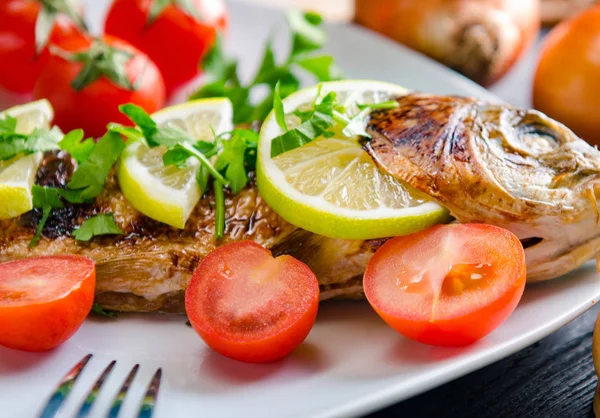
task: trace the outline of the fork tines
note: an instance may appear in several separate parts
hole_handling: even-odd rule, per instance
[[[51,397],[40,415],[40,418],[50,418],[54,417],[72,390],[79,376],[92,357],[89,353],[67,373],[60,381]],[[155,407],[160,385],[163,370],[159,368],[154,375],[147,387],[145,394],[140,403],[137,416],[140,418],[148,418],[152,417]],[[79,410],[75,416],[78,418],[84,418],[88,416],[91,411],[100,391],[110,376],[117,362],[113,360],[103,371],[97,379],[84,400]],[[136,364],[129,373],[115,397],[106,418],[117,418],[127,394],[136,376],[140,366]]]

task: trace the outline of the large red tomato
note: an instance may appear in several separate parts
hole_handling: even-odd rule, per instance
[[[111,122],[130,124],[129,119],[119,111],[118,106],[125,103],[133,103],[141,107],[149,113],[153,113],[162,107],[165,101],[165,89],[162,77],[156,66],[147,56],[125,41],[106,35],[102,41],[97,40],[93,41],[76,39],[63,42],[60,50],[53,51],[51,58],[41,74],[35,86],[34,95],[36,99],[47,98],[51,103],[55,112],[54,123],[64,131],[80,128],[84,129],[86,135],[98,137],[105,133],[107,124]]]
[[[0,64],[0,86],[10,91],[17,92],[31,92],[36,80],[49,58],[48,48],[46,44],[38,51],[36,47],[36,23],[43,7],[41,1],[33,0],[1,0],[0,5]],[[68,38],[81,38],[86,36],[80,22],[74,22],[67,14],[59,13],[47,28],[48,44],[58,44]],[[45,3],[51,6],[56,0],[46,0]],[[38,42],[44,42],[42,37]]]
[[[108,14],[105,25],[105,32],[119,37],[128,41],[146,53],[156,63],[163,75],[168,93],[172,92],[175,88],[198,74],[201,61],[215,40],[217,32],[223,30],[227,23],[227,15],[224,0],[195,0],[187,1],[169,0],[163,10],[157,8],[160,2],[156,0],[115,0]],[[191,10],[185,6],[191,4]]]

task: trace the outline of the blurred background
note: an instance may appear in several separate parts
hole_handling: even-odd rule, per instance
[[[277,7],[297,7],[322,13],[325,18],[334,22],[355,22],[426,54],[452,68],[489,89],[502,99],[515,106],[534,107],[566,124],[587,141],[594,144],[600,144],[600,123],[595,116],[600,107],[600,45],[596,40],[600,35],[600,7],[597,0],[327,0],[245,0],[264,3]]]
[[[600,9],[597,0],[242,0],[248,2],[258,2],[280,8],[295,8],[318,11],[329,22],[358,24],[425,54],[489,89],[499,97],[514,106],[533,107],[566,124],[585,140],[593,144],[600,144],[600,118],[595,117],[600,106]],[[201,73],[198,64],[211,48],[217,33],[227,32],[228,18],[226,0],[197,0],[193,2],[196,12],[173,7],[146,31],[145,20],[149,5],[172,3],[131,0],[114,1],[104,28],[90,26],[92,35],[103,33],[118,37],[148,56],[164,79],[164,91],[153,92],[153,101],[145,110],[152,112],[174,101],[173,93]],[[3,0],[0,16],[0,62],[11,62],[13,66],[0,66],[0,105],[22,103],[35,98],[50,97],[52,92],[59,92],[48,69],[63,65],[51,50],[61,47],[73,50],[84,47],[89,49],[90,41],[80,16],[83,7],[65,5],[82,3],[76,0],[64,2],[27,2],[23,0]],[[65,105],[64,113],[73,114],[73,108],[86,106],[66,106],[67,101],[57,93],[57,98],[51,101],[57,112],[55,123],[63,129],[72,128],[61,116],[63,112],[56,106]],[[39,9],[51,18],[34,46],[34,24]],[[173,54],[162,45],[186,44],[186,54]],[[68,8],[58,13],[41,4],[61,4]],[[204,15],[199,21],[189,20],[195,12]],[[97,132],[103,131],[106,120],[99,120]],[[55,58],[51,66],[45,65],[51,55]],[[113,108],[111,118],[122,116]],[[6,92],[23,94],[6,98]],[[79,126],[81,118],[76,117],[73,125]],[[13,67],[22,67],[22,71],[14,72]],[[99,26],[104,19],[94,19]],[[77,46],[72,38],[80,38]]]

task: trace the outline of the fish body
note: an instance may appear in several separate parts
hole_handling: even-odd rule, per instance
[[[398,108],[373,112],[368,123],[368,131],[373,138],[364,146],[381,169],[429,196],[447,208],[458,221],[490,223],[512,230],[523,241],[527,258],[528,280],[535,281],[559,277],[600,253],[600,235],[597,187],[600,176],[600,152],[575,136],[569,129],[536,111],[514,109],[506,105],[489,104],[469,98],[409,94],[398,99]],[[194,209],[183,230],[154,221],[134,209],[121,192],[114,171],[93,204],[71,205],[53,211],[36,247],[27,248],[42,214],[37,209],[13,219],[0,221],[0,262],[35,256],[71,253],[91,257],[97,265],[96,302],[106,309],[143,312],[184,312],[184,292],[194,270],[205,256],[220,245],[248,238],[271,250],[274,255],[289,254],[306,263],[319,279],[322,300],[338,297],[362,298],[362,275],[372,255],[385,240],[340,240],[317,235],[289,224],[269,207],[261,197],[253,181],[237,195],[226,195],[226,227],[224,239],[218,241],[214,238],[215,216],[214,198],[209,190]],[[57,151],[45,153],[35,182],[41,186],[66,187],[76,165],[68,154]],[[124,235],[95,236],[89,243],[75,240],[71,232],[87,218],[102,213],[112,213]]]
[[[97,273],[96,302],[106,309],[143,312],[158,311],[184,313],[184,292],[193,272],[203,258],[218,246],[241,240],[252,240],[272,250],[274,255],[291,254],[308,264],[319,277],[322,300],[334,297],[362,297],[362,274],[370,256],[378,246],[378,240],[370,242],[338,240],[316,235],[293,226],[276,214],[261,198],[253,182],[238,194],[226,196],[226,227],[224,239],[217,241],[214,236],[215,208],[214,198],[210,190],[200,201],[188,219],[185,229],[181,230],[153,220],[134,209],[121,192],[114,171],[108,178],[103,191],[92,204],[75,205],[66,203],[65,208],[52,211],[38,245],[28,248],[41,214],[37,209],[13,219],[0,220],[0,263],[28,257],[69,253],[89,257],[96,262]],[[53,187],[65,187],[75,168],[75,162],[65,152],[51,152],[44,155],[36,180],[37,185]],[[125,234],[98,236],[87,242],[77,241],[71,234],[86,218],[103,213],[112,213],[116,222]]]
[[[504,104],[491,104],[471,98],[437,96],[422,94],[410,94],[398,99],[398,108],[372,114],[367,130],[373,137],[365,147],[381,169],[428,195],[447,208],[459,223],[473,222],[493,224],[510,230],[520,238],[525,248],[527,263],[528,281],[538,281],[559,277],[600,254],[600,214],[597,201],[600,182],[600,152],[575,135],[570,129],[537,111],[516,109]]]

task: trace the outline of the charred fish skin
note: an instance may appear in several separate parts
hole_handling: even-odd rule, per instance
[[[210,191],[199,202],[182,230],[154,221],[135,210],[120,191],[115,172],[107,180],[103,191],[92,204],[76,205],[66,203],[64,208],[53,211],[43,231],[42,237],[36,247],[28,248],[41,214],[37,209],[14,219],[0,220],[0,263],[28,257],[70,253],[89,257],[96,262],[97,273],[96,300],[103,308],[120,311],[184,313],[184,293],[192,274],[206,255],[219,246],[232,242],[248,239],[272,250],[274,255],[289,254],[308,264],[319,278],[322,299],[337,297],[362,297],[362,273],[378,244],[359,241],[336,240],[316,235],[291,225],[273,211],[261,198],[253,181],[239,195],[226,195],[226,227],[224,239],[218,241],[214,239],[215,209],[214,197]],[[43,186],[65,187],[74,170],[75,162],[65,152],[48,152],[44,157],[37,174],[36,183]],[[86,219],[101,213],[113,213],[116,222],[126,235],[94,237],[90,242],[79,242],[72,237],[72,231]]]
[[[600,254],[600,230],[597,200],[600,181],[600,153],[563,125],[534,110],[516,109],[504,104],[490,104],[471,98],[410,94],[398,99],[399,108],[374,112],[371,116],[367,130],[373,138],[364,146],[381,169],[432,197],[448,209],[459,222],[489,223],[509,229],[521,239],[526,248],[528,281],[538,281],[559,277]]]

